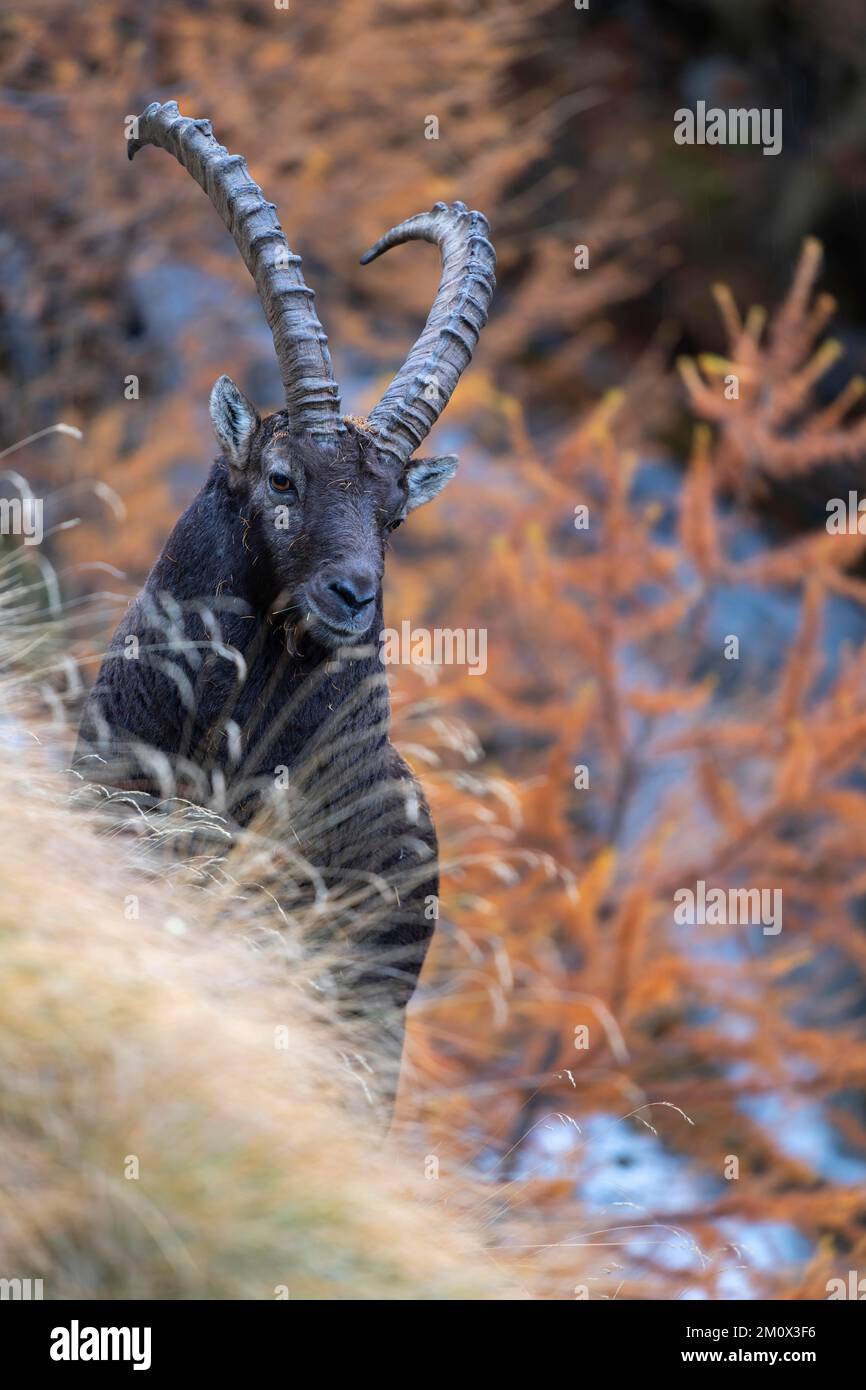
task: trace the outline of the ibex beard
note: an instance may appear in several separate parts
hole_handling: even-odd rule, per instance
[[[396,1087],[405,1007],[413,993],[438,912],[437,842],[427,803],[408,766],[389,741],[389,694],[377,640],[383,628],[382,581],[387,537],[418,506],[436,496],[457,469],[457,458],[413,456],[447,403],[478,342],[494,288],[495,256],[484,217],[460,204],[439,204],[390,230],[362,259],[364,264],[401,242],[420,238],[438,246],[442,260],[441,284],[423,332],[383,398],[364,421],[343,416],[326,340],[296,256],[244,162],[216,142],[208,121],[184,118],[173,103],[153,104],[139,117],[129,156],[148,143],[169,150],[207,192],[252,274],[272,333],[285,391],[285,408],[265,418],[226,375],[217,379],[209,406],[221,452],[204,486],[179,521],[112,641],[85,708],[75,766],[82,777],[157,803],[180,794],[219,811],[232,826],[286,838],[305,873],[271,887],[289,910],[298,899],[300,876],[309,895],[327,894],[326,936],[347,946],[336,973],[341,1006],[372,1020],[382,1045],[378,1099],[387,1112]]]

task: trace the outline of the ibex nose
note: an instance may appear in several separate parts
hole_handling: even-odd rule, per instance
[[[371,574],[355,573],[353,574],[344,574],[330,582],[328,587],[345,605],[352,614],[357,614],[375,599],[377,590],[375,580]]]

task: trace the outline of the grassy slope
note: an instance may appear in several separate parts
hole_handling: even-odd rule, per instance
[[[482,1298],[504,1296],[503,1284],[475,1238],[435,1204],[437,1184],[424,1181],[421,1158],[401,1158],[367,1131],[362,1109],[347,1099],[337,1040],[307,1019],[304,997],[267,950],[252,952],[227,915],[204,917],[202,895],[141,880],[130,869],[130,852],[122,837],[100,841],[85,816],[72,817],[44,775],[9,771],[19,759],[7,756],[0,778],[0,1262],[0,1275],[44,1278],[46,1297],[274,1298],[280,1285],[294,1298]],[[125,920],[124,905],[132,890],[140,896],[140,920]],[[289,1047],[273,1045],[277,1027],[288,1028]],[[139,1178],[124,1176],[137,1157]]]

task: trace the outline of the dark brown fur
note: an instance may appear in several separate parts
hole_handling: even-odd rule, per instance
[[[425,800],[409,768],[389,742],[389,700],[377,639],[382,627],[382,577],[388,533],[430,490],[430,461],[414,461],[401,476],[380,463],[373,438],[352,426],[332,450],[290,433],[285,415],[245,418],[247,403],[238,392],[239,406],[217,421],[227,451],[174,528],[145,585],[112,639],[84,713],[75,767],[89,779],[135,788],[156,799],[167,790],[135,746],[146,745],[168,756],[178,791],[205,801],[218,786],[225,814],[236,825],[248,825],[258,810],[279,803],[279,782],[288,780],[285,828],[338,899],[332,918],[352,939],[343,970],[344,1000],[363,990],[366,1009],[378,1010],[393,1055],[402,1035],[402,1012],[413,991],[434,923],[438,886],[436,836]],[[374,595],[363,607],[347,607],[332,585],[343,580]],[[275,493],[271,479],[292,479],[292,493]]]

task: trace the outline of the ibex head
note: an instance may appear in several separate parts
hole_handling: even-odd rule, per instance
[[[151,104],[139,118],[137,136],[129,142],[129,158],[148,143],[170,151],[207,193],[233,237],[254,280],[273,337],[285,393],[285,409],[264,419],[228,376],[220,376],[211,393],[211,415],[239,509],[250,525],[248,545],[256,548],[271,575],[273,596],[326,647],[355,642],[367,635],[375,616],[386,537],[414,508],[435,496],[456,471],[456,457],[412,458],[445,407],[479,339],[494,288],[495,256],[484,217],[460,204],[439,204],[393,228],[361,259],[364,265],[391,247],[418,238],[437,244],[443,261],[440,286],[423,331],[383,397],[364,422],[343,418],[325,334],[315,313],[313,292],[304,284],[300,257],[291,252],[273,207],[251,179],[242,156],[232,155],[214,139],[209,121],[185,118],[173,102]]]

